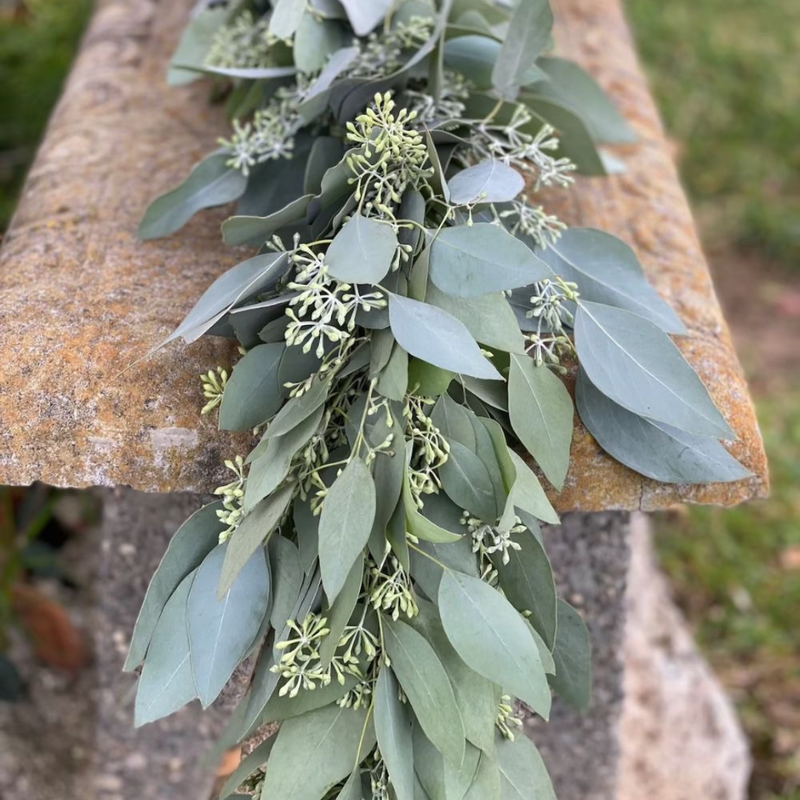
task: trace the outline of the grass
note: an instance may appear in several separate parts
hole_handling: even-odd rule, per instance
[[[0,2],[0,144],[0,233],[5,230],[12,214],[25,176],[74,55],[80,37],[93,4],[92,0],[29,0],[25,1]]]
[[[754,247],[783,264],[800,268],[800,44],[800,2],[790,0],[626,0],[627,12],[669,131],[681,148],[683,179],[693,199],[707,243],[718,239]]]

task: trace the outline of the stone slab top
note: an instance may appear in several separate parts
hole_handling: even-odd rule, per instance
[[[229,341],[207,339],[188,347],[176,343],[147,359],[146,354],[172,330],[215,277],[251,253],[223,246],[218,229],[226,210],[204,212],[173,238],[145,243],[137,240],[137,225],[150,200],[180,182],[226,127],[221,109],[208,102],[208,83],[170,89],[165,82],[166,65],[192,5],[192,0],[101,0],[25,187],[19,208],[0,250],[0,351],[5,355],[0,398],[0,483],[22,485],[38,480],[58,486],[127,485],[146,491],[209,491],[223,481],[222,460],[246,449],[249,437],[218,433],[213,419],[202,416],[198,374],[217,364],[229,366],[236,355]],[[582,63],[611,94],[640,137],[636,144],[614,150],[627,166],[623,175],[582,180],[557,203],[557,210],[568,223],[604,228],[635,247],[652,282],[679,313],[691,333],[677,341],[739,436],[730,449],[753,473],[753,478],[733,484],[701,486],[662,485],[644,478],[605,456],[583,426],[576,427],[571,470],[564,491],[550,495],[558,510],[655,509],[683,502],[733,504],[767,494],[766,460],[753,407],[652,99],[639,66],[619,0],[554,0],[557,49]]]

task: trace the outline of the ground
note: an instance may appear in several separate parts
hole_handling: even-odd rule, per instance
[[[627,0],[628,13],[679,159],[682,175],[692,200],[722,300],[753,387],[771,465],[774,496],[769,501],[733,510],[691,509],[658,517],[660,555],[680,602],[712,664],[735,699],[754,748],[756,766],[750,800],[800,800],[800,629],[796,623],[800,592],[800,192],[800,2],[792,0]],[[56,97],[92,0],[0,0],[0,233],[8,223],[24,173]]]

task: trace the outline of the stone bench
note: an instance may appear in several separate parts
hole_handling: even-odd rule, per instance
[[[93,719],[86,737],[93,757],[83,760],[73,783],[52,798],[201,798],[210,778],[202,757],[223,714],[200,718],[195,708],[137,732],[132,729],[131,677],[120,674],[126,644],[147,582],[177,524],[223,479],[222,461],[245,448],[245,439],[217,432],[214,421],[202,417],[198,375],[214,364],[230,365],[234,353],[226,340],[205,340],[190,347],[172,346],[147,359],[146,353],[171,331],[212,279],[242,258],[221,243],[218,227],[226,211],[205,212],[172,239],[142,244],[135,232],[148,201],[178,182],[227,127],[220,110],[207,102],[208,85],[167,88],[164,69],[192,4],[191,0],[101,0],[0,252],[0,348],[7,357],[0,403],[0,484],[25,485],[38,480],[57,486],[95,487],[105,503],[104,523],[86,549],[94,560],[91,623],[96,659],[87,712]],[[623,679],[622,643],[631,510],[649,511],[684,502],[735,504],[767,493],[766,462],[753,408],[648,88],[639,68],[619,0],[554,0],[557,47],[586,66],[613,97],[640,137],[638,143],[614,151],[627,164],[625,173],[604,179],[583,179],[558,210],[569,223],[605,228],[635,247],[653,283],[680,314],[691,334],[677,342],[703,379],[739,438],[732,451],[755,475],[736,484],[696,487],[660,485],[639,476],[605,456],[582,427],[575,432],[572,467],[564,491],[551,499],[564,517],[560,530],[548,530],[549,548],[566,598],[580,607],[590,625],[595,647],[595,699],[592,711],[583,718],[557,706],[551,724],[534,730],[553,774],[560,800],[609,800],[617,796],[619,737]],[[45,786],[35,796],[50,800]]]

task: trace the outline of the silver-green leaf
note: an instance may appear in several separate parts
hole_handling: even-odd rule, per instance
[[[284,344],[264,344],[253,348],[237,363],[225,388],[220,411],[220,429],[225,430],[246,430],[266,422],[279,410],[283,401],[278,374],[278,370],[285,348]]]
[[[399,800],[414,800],[414,760],[411,721],[407,706],[400,701],[397,681],[391,669],[384,664],[379,674],[375,691],[375,706],[374,711],[377,742],[386,765],[393,788]]]
[[[378,285],[389,272],[397,250],[398,240],[391,225],[379,222],[356,212],[338,233],[328,249],[325,258],[331,276],[341,282]]]

